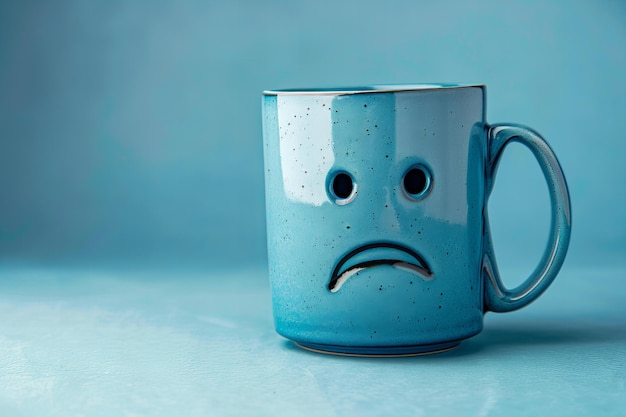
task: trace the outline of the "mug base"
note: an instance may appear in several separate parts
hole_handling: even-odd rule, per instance
[[[461,341],[425,345],[405,346],[376,347],[362,346],[342,346],[300,342],[292,342],[302,349],[318,353],[343,356],[370,357],[404,357],[443,353],[454,349],[460,345]]]

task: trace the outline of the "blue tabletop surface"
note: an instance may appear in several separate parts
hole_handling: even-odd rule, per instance
[[[353,358],[324,355],[301,350],[274,332],[267,275],[265,268],[208,272],[11,268],[0,269],[0,412],[1,416],[222,415],[427,416],[626,415],[626,269],[565,269],[544,296],[524,310],[506,314],[487,314],[484,331],[452,352],[411,358]]]

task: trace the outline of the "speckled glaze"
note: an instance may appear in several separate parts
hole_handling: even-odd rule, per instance
[[[531,302],[547,288],[561,267],[569,242],[571,220],[567,186],[556,157],[543,139],[529,128],[513,125],[489,126],[485,120],[485,87],[478,85],[434,85],[383,86],[330,90],[297,90],[266,91],[263,96],[263,121],[269,267],[275,325],[280,334],[312,350],[351,354],[401,355],[446,350],[481,331],[485,311],[512,311]],[[534,273],[520,287],[510,290],[502,285],[494,259],[486,212],[487,202],[502,149],[513,140],[526,145],[539,160],[552,196],[552,228],[546,254]],[[427,175],[427,182],[419,194],[408,193],[404,183],[405,174],[416,167]],[[353,181],[349,196],[337,196],[334,187],[336,175],[346,175]]]

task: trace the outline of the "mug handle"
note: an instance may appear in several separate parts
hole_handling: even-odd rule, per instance
[[[488,130],[488,158],[486,170],[486,200],[492,192],[497,168],[505,147],[512,142],[523,144],[533,153],[541,168],[548,186],[551,203],[551,226],[548,244],[538,265],[530,276],[521,284],[513,289],[507,289],[502,283],[495,260],[494,249],[487,216],[487,210],[485,210],[485,226],[483,268],[485,283],[485,306],[487,310],[498,312],[512,311],[524,307],[539,297],[554,280],[564,261],[569,244],[571,232],[571,215],[569,191],[560,165],[553,151],[545,140],[536,132],[526,126],[511,124],[491,125]]]

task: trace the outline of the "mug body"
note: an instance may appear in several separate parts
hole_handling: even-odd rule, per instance
[[[482,273],[486,153],[485,90],[483,86],[417,85],[394,87],[373,87],[351,90],[265,91],[263,98],[263,123],[269,271],[276,331],[307,348],[350,354],[395,354],[429,352],[448,348],[481,331],[484,310]]]

